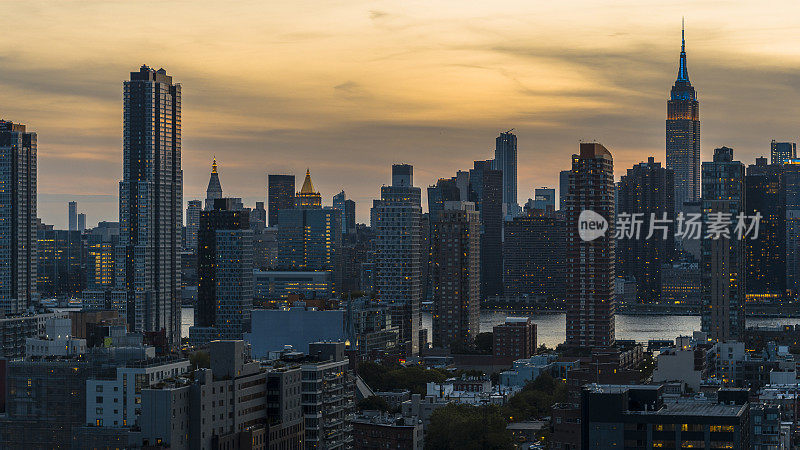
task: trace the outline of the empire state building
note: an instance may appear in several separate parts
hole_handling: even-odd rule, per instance
[[[682,44],[677,78],[671,90],[671,96],[667,103],[666,138],[666,168],[674,170],[675,202],[675,214],[684,210],[684,202],[700,201],[700,134],[699,105],[695,89],[689,81],[685,48],[684,32],[682,29]]]

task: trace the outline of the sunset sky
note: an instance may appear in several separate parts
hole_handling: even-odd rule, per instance
[[[629,167],[653,154],[663,164],[666,101],[677,72],[681,19],[685,15],[689,74],[700,101],[702,160],[708,160],[715,147],[727,144],[746,165],[769,150],[770,139],[798,141],[800,110],[800,5],[796,1],[772,2],[732,1],[576,1],[287,1],[210,2],[194,1],[68,1],[4,3],[1,21],[4,32],[0,44],[0,118],[25,123],[39,138],[39,212],[44,222],[65,228],[68,200],[76,200],[89,225],[118,218],[117,195],[121,175],[122,82],[142,64],[165,68],[183,87],[183,138],[184,200],[204,198],[213,154],[217,156],[224,195],[243,198],[248,206],[265,199],[266,173],[295,173],[299,184],[307,166],[326,205],[342,189],[357,202],[357,220],[368,223],[369,209],[382,184],[390,182],[390,165],[400,161],[415,165],[415,184],[423,188],[472,165],[472,160],[492,158],[496,133],[514,127],[519,138],[518,199],[523,204],[536,186],[556,186],[559,170],[567,169],[580,140],[598,140],[613,152],[617,177]]]

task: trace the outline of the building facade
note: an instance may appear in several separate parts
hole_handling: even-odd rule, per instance
[[[539,298],[561,300],[565,298],[566,290],[566,265],[565,250],[567,242],[566,220],[550,217],[519,216],[505,222],[503,250],[503,273],[504,297],[510,301],[532,301]]]
[[[182,219],[182,199],[183,175],[181,167],[181,86],[173,82],[164,69],[155,70],[143,65],[138,72],[131,72],[130,80],[124,84],[123,179],[120,183],[119,207],[120,227],[120,247],[117,252],[116,275],[117,289],[128,291],[128,320],[131,332],[140,332],[165,330],[168,341],[176,346],[180,340],[180,258]]]
[[[420,308],[422,255],[420,222],[422,213],[420,188],[413,186],[413,166],[404,164],[397,164],[392,166],[392,185],[381,187],[381,201],[374,204],[372,213],[373,217],[372,227],[375,229],[373,279],[375,299],[390,305],[392,312],[392,323],[400,328],[401,342],[410,344],[409,354],[417,354],[419,350],[419,331],[421,324]]]
[[[277,226],[278,222],[279,211],[285,209],[290,209],[294,207],[295,185],[295,175],[290,175],[268,174],[268,226],[271,227]]]
[[[613,159],[611,153],[599,143],[580,143],[580,156],[573,161],[573,168],[570,178],[570,192],[567,199],[567,292],[566,343],[571,346],[590,347],[608,347],[614,345],[615,283],[615,240]],[[592,240],[582,240],[580,227],[602,220],[606,222],[606,233]],[[589,214],[589,221],[578,221],[582,213]]]
[[[474,203],[457,201],[445,203],[445,209],[432,225],[432,240],[431,245],[433,298],[434,304],[433,327],[433,346],[440,348],[448,348],[454,344],[459,345],[470,344],[479,331],[480,289],[480,219]]]
[[[745,240],[737,238],[730,223],[736,223],[739,214],[747,211],[745,200],[745,168],[741,162],[733,160],[733,149],[726,147],[715,149],[713,162],[703,162],[703,194],[702,199],[703,217],[701,253],[702,309],[701,329],[709,334],[710,338],[715,341],[738,340],[743,338],[745,325],[746,264]],[[728,233],[710,235],[709,230],[713,223],[724,222]]]
[[[502,171],[503,181],[503,203],[505,207],[505,213],[513,215],[517,213],[519,209],[517,194],[517,136],[510,130],[500,134],[496,139],[495,155],[493,168]]]
[[[679,62],[678,76],[672,88],[670,98],[667,103],[666,138],[666,168],[674,171],[674,186],[675,190],[674,199],[676,213],[684,210],[684,202],[700,201],[700,132],[699,105],[696,92],[689,80],[685,48],[685,40],[682,39],[682,44]]]
[[[19,314],[25,310],[37,296],[37,133],[26,131],[26,125],[0,120],[0,267],[0,312],[9,315]]]

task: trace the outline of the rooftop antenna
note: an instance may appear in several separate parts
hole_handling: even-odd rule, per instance
[[[685,19],[682,15],[682,52],[685,52]]]

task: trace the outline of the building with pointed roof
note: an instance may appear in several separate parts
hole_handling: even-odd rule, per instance
[[[212,169],[207,189],[207,194],[205,206],[205,210],[209,211],[214,209],[214,200],[222,198],[222,190],[218,172],[218,167],[215,157],[212,164]]]
[[[684,31],[682,28],[682,43],[677,78],[671,90],[671,94],[667,104],[666,137],[666,168],[674,171],[675,207],[676,214],[684,210],[684,202],[696,202],[700,200],[700,134],[699,105],[696,92],[689,80],[685,47]]]
[[[295,196],[295,208],[308,209],[317,209],[322,207],[321,202],[321,197],[320,193],[315,191],[311,178],[309,169],[307,169],[305,179],[301,189]]]

